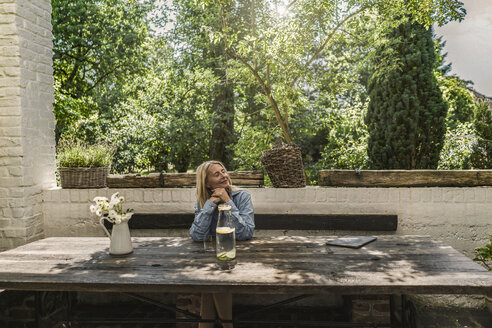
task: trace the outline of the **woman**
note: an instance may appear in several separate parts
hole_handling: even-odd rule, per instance
[[[218,217],[218,213],[217,204],[224,203],[231,205],[231,212],[235,226],[237,240],[248,240],[253,236],[254,228],[254,213],[251,198],[248,192],[241,190],[233,190],[231,180],[223,164],[218,161],[208,161],[201,164],[197,169],[196,177],[197,197],[197,203],[195,206],[195,218],[189,231],[192,238],[196,241],[203,241],[208,235],[214,235]]]
[[[215,235],[215,231],[218,217],[218,204],[225,203],[231,206],[231,213],[235,225],[236,237],[237,240],[246,240],[252,238],[254,231],[254,214],[251,197],[247,191],[233,189],[231,181],[226,169],[222,163],[218,161],[208,161],[201,164],[197,169],[196,175],[197,201],[195,208],[195,217],[189,232],[194,241],[203,241],[210,235]],[[201,308],[200,310],[202,319],[215,319],[217,313],[220,319],[225,320],[232,320],[232,295],[229,293],[217,293],[209,294],[203,293],[201,299]],[[214,328],[214,323],[200,323],[198,328]],[[232,323],[223,323],[224,328],[233,327]]]

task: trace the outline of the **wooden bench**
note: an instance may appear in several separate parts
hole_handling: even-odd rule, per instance
[[[398,223],[397,215],[387,214],[269,214],[255,213],[255,229],[262,230],[339,230],[362,231],[396,231]],[[188,229],[191,225],[194,219],[194,213],[161,213],[155,214],[135,213],[129,223],[130,229]]]

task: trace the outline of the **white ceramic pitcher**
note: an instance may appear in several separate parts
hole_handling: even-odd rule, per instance
[[[100,218],[100,223],[108,237],[110,238],[110,244],[109,253],[112,255],[124,255],[129,254],[133,252],[133,248],[129,229],[128,225],[128,221],[124,221],[119,224],[113,224],[112,231],[111,235],[104,225],[104,221],[105,217]]]

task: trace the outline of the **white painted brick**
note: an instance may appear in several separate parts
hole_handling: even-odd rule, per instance
[[[0,107],[9,107],[20,106],[21,102],[21,98],[19,97],[3,97],[5,98],[0,98]],[[9,136],[9,134],[7,134],[4,132],[3,131],[0,135],[4,135]],[[20,133],[17,135],[15,136],[20,136]],[[1,66],[1,62],[0,64]]]
[[[400,203],[407,203],[411,201],[411,190],[408,188],[399,188],[399,195]]]
[[[21,157],[0,157],[0,166],[21,166],[23,163],[23,158]]]
[[[4,24],[0,25],[0,35],[4,36],[15,35],[17,32],[18,31],[16,25],[13,23],[9,23],[11,24]],[[1,10],[0,8],[0,12],[1,14]]]
[[[75,203],[79,202],[79,190],[77,189],[73,189],[69,191],[70,195],[70,199],[71,203]]]
[[[15,23],[15,15],[0,15],[0,24],[6,24]]]
[[[22,136],[22,132],[21,127],[0,127],[0,135],[4,136],[13,137],[20,137]]]
[[[486,189],[482,187],[478,188],[473,188],[475,194],[475,198],[474,196],[476,202],[484,203],[486,199]]]
[[[378,203],[387,203],[388,201],[388,193],[386,189],[382,188],[369,188],[368,193],[368,200],[367,198],[368,203],[373,203],[371,204]]]
[[[5,187],[15,187],[22,184],[22,178],[20,177],[0,177],[0,186]]]
[[[337,188],[335,189],[337,193],[337,202],[340,203],[344,203],[348,201],[349,197],[350,189],[348,188],[340,187],[342,188]]]
[[[61,189],[60,194],[60,202],[61,202],[65,203],[70,201],[70,190],[68,189]]]
[[[396,188],[389,188],[388,191],[388,203],[393,204],[398,204],[399,202],[399,190]]]
[[[321,189],[321,188],[317,190],[319,192],[322,190],[324,190],[326,197],[325,202],[335,203],[339,201],[339,193],[338,189],[340,188],[331,188]]]
[[[20,67],[3,67],[2,70],[3,74],[7,77],[11,77],[10,78],[14,77],[18,77],[21,75],[21,71]],[[17,66],[19,65],[14,65]]]
[[[464,197],[461,197],[462,201],[460,202],[470,203],[471,201],[471,203],[475,202],[475,190],[473,189],[468,189],[463,191],[462,190],[462,195],[460,195]]]
[[[308,187],[304,188],[304,202],[309,203],[314,203],[316,200],[316,189],[312,187]],[[266,197],[268,200],[268,193]],[[300,199],[302,199],[301,197]],[[301,193],[302,195],[302,192]]]
[[[442,192],[443,197],[443,201],[447,203],[450,203],[455,202],[456,193],[455,192],[454,188],[445,188]]]
[[[181,195],[181,199],[179,199],[183,202],[190,202],[191,200],[190,193],[188,188],[184,188],[180,189]]]
[[[29,214],[26,212],[26,208],[22,207],[17,207],[19,208],[12,208],[12,217],[15,218],[21,218]]]
[[[14,177],[18,177],[22,176],[23,172],[23,171],[22,167],[9,167],[8,170],[10,176]]]
[[[0,218],[0,229],[7,228],[11,226],[12,222],[13,221],[9,218]]]
[[[7,46],[0,46],[0,56],[3,57],[15,57],[20,56],[20,50],[18,46],[9,45]]]
[[[52,197],[53,193],[49,190],[44,190],[43,193],[43,203],[47,202],[51,202],[52,201]]]
[[[18,77],[4,77],[0,79],[0,87],[20,87],[21,85],[21,79]]]
[[[136,202],[143,202],[143,191],[141,189],[137,189],[133,191],[133,201]]]
[[[19,137],[1,137],[0,140],[0,147],[10,147],[21,146],[21,140],[23,140]]]
[[[412,202],[419,202],[421,201],[422,189],[420,188],[412,188],[410,191],[410,198]]]
[[[162,201],[162,196],[163,198],[162,192],[163,191],[159,189],[155,189],[153,192],[153,202],[157,203],[161,203]]]
[[[3,230],[7,238],[12,238],[25,237],[27,232],[25,228],[11,229],[13,228],[8,228]]]
[[[351,188],[351,191],[348,199],[348,203],[353,204],[364,204],[367,202],[368,196],[368,188]]]
[[[327,198],[327,193],[332,190],[330,190],[327,188],[323,188],[321,189],[317,189],[316,192],[314,201],[319,203],[323,203],[326,202]],[[336,198],[336,194],[334,194],[335,196],[335,200]]]
[[[153,200],[153,191],[151,190],[146,189],[143,193],[143,201],[146,202],[152,202]],[[177,197],[176,200],[173,194],[173,201],[179,201],[179,199]]]
[[[21,96],[22,94],[22,89],[14,85],[15,86],[4,86],[0,88],[0,97],[6,97],[17,96]]]

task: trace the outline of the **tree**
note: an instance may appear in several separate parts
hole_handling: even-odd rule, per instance
[[[212,15],[220,17],[220,25],[214,24],[204,26],[204,30],[209,32],[211,40],[225,43],[227,52],[233,60],[239,72],[249,74],[249,80],[259,85],[266,100],[275,114],[276,119],[287,142],[293,143],[288,124],[289,116],[295,110],[299,96],[299,89],[312,64],[327,47],[340,30],[353,18],[363,12],[378,9],[384,17],[394,17],[410,12],[419,22],[428,25],[436,21],[441,25],[451,19],[462,19],[465,13],[461,2],[457,0],[422,1],[416,0],[401,1],[397,0],[352,0],[348,1],[326,0],[297,0],[292,1],[266,0],[235,1],[231,0],[201,0],[203,9]],[[238,16],[236,11],[249,12],[249,16]]]
[[[446,130],[445,120],[448,106],[443,99],[433,71],[436,61],[432,31],[418,22],[408,21],[389,31],[384,42],[377,48],[372,77],[368,89],[370,100],[367,115],[365,119],[369,131],[368,153],[372,169],[433,169],[437,168]]]
[[[475,111],[473,124],[477,139],[476,143],[472,146],[471,163],[472,167],[478,169],[488,169],[492,168],[492,113],[487,102],[482,100],[477,106]]]
[[[146,17],[151,7],[151,1],[125,0],[75,0],[71,1],[59,0],[52,0],[53,50],[54,77],[56,81],[54,111],[57,122],[56,131],[58,136],[79,118],[86,118],[97,113],[110,116],[111,106],[123,98],[119,93],[120,87],[134,75],[141,72],[145,69],[148,53],[148,24]]]
[[[235,140],[234,130],[235,102],[233,81],[229,78],[228,65],[228,59],[223,42],[215,43],[211,42],[207,35],[203,30],[203,26],[217,23],[218,17],[207,15],[194,0],[175,0],[173,4],[176,15],[174,29],[171,34],[171,39],[178,55],[176,59],[176,64],[188,70],[211,69],[216,77],[216,81],[213,94],[214,98],[211,103],[211,136],[208,147],[209,158],[222,161],[227,167],[231,168],[231,162],[233,158],[233,151],[232,146]]]

